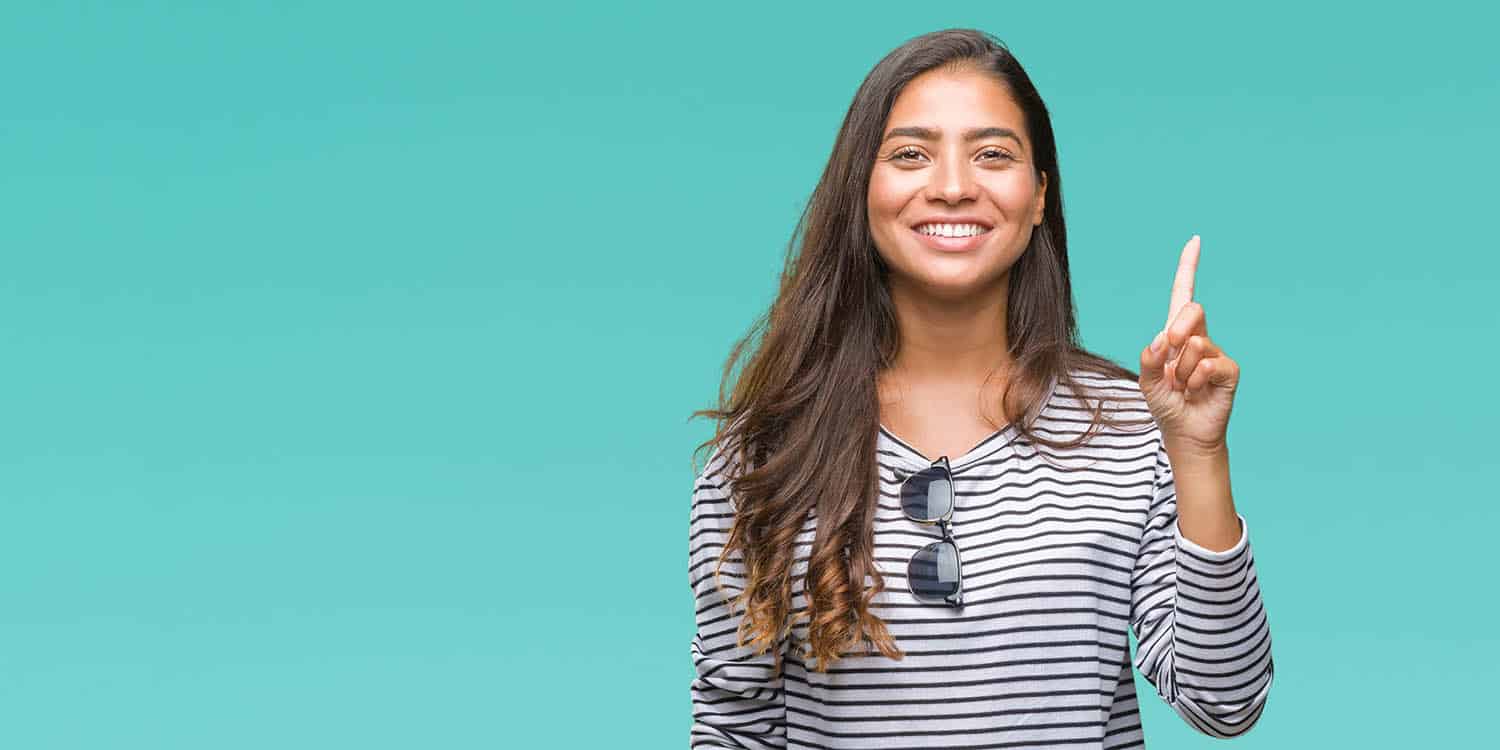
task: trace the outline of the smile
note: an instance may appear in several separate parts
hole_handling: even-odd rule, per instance
[[[951,252],[961,252],[975,249],[981,245],[991,230],[987,227],[976,224],[950,224],[928,223],[915,226],[910,229],[924,245],[940,251]]]

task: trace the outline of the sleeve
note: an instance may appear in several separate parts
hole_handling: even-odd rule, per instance
[[[738,613],[730,612],[730,600],[742,590],[746,579],[742,558],[737,554],[724,561],[719,578],[723,591],[715,587],[714,566],[727,540],[734,513],[725,481],[723,460],[715,452],[694,484],[689,525],[689,582],[695,598],[696,629],[691,642],[691,653],[696,672],[690,688],[692,712],[690,747],[745,748],[786,748],[786,716],[782,675],[776,668],[774,653],[754,654],[752,648],[737,646]],[[785,653],[785,637],[776,646]]]
[[[1178,521],[1173,472],[1158,431],[1152,499],[1132,576],[1131,623],[1137,638],[1137,654],[1133,663],[1161,697],[1193,728],[1211,737],[1228,738],[1248,732],[1263,712],[1274,672],[1269,624],[1262,602],[1246,520],[1240,515],[1241,537],[1229,550],[1212,551],[1183,537]]]

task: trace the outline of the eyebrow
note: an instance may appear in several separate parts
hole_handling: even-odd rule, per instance
[[[1024,145],[1017,133],[1009,128],[990,126],[969,129],[963,132],[963,140],[970,141],[990,137],[1010,138],[1016,141],[1018,145]],[[919,126],[905,126],[891,129],[885,136],[882,142],[895,137],[908,136],[930,141],[938,140],[940,129]]]

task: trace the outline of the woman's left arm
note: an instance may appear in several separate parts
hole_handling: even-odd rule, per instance
[[[1157,423],[1175,475],[1179,519],[1184,537],[1208,550],[1228,550],[1241,536],[1241,525],[1234,507],[1230,484],[1228,451],[1225,436],[1239,377],[1239,365],[1209,338],[1204,307],[1192,299],[1201,241],[1195,234],[1183,248],[1172,289],[1167,325],[1141,354],[1140,388]]]
[[[1274,673],[1270,625],[1261,597],[1248,526],[1238,514],[1233,519],[1239,530],[1231,546],[1208,548],[1188,538],[1178,510],[1174,456],[1170,458],[1158,431],[1153,431],[1155,474],[1146,521],[1132,574],[1130,620],[1137,642],[1134,666],[1188,725],[1208,736],[1227,738],[1244,734],[1258,722],[1265,708]]]
[[[1211,736],[1230,737],[1244,733],[1260,719],[1274,674],[1269,624],[1261,597],[1245,521],[1235,509],[1231,491],[1226,432],[1240,373],[1238,364],[1209,338],[1204,307],[1192,299],[1201,238],[1194,234],[1182,251],[1172,291],[1167,325],[1141,353],[1140,389],[1157,424],[1156,475],[1150,510],[1132,580],[1132,619],[1139,645],[1135,664],[1163,697],[1190,725]]]

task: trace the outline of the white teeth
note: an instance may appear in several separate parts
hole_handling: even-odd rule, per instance
[[[976,235],[985,231],[982,226],[971,224],[925,224],[918,227],[918,231],[924,234],[948,237],[967,237]]]

